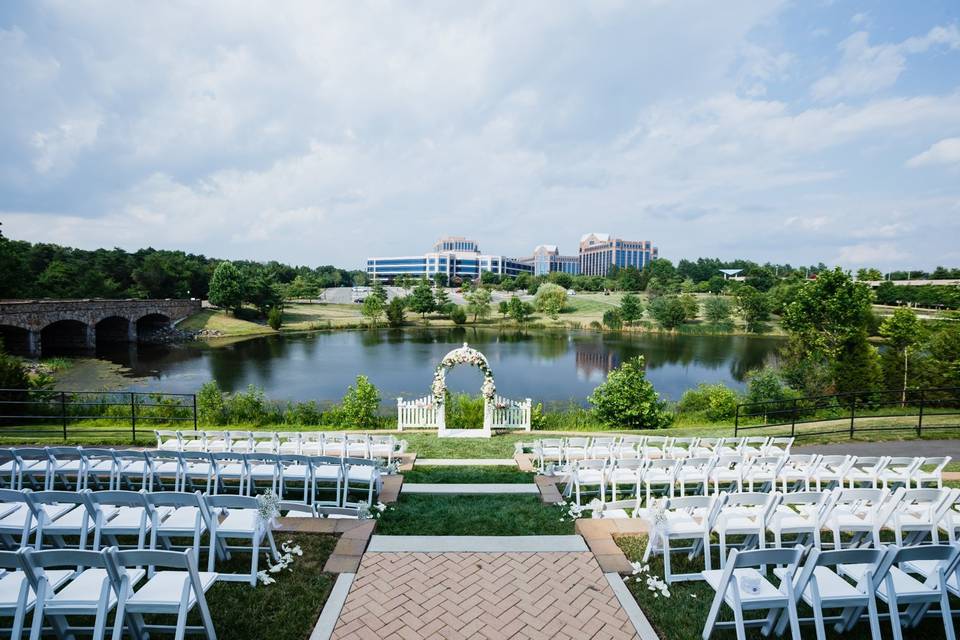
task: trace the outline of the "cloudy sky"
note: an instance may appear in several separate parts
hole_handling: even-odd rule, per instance
[[[913,2],[733,0],[476,1],[218,2],[11,1],[0,3],[0,219],[7,237],[84,247],[177,248],[218,256],[358,267],[366,256],[422,253],[441,234],[468,235],[489,252],[526,256],[540,242],[574,253],[579,236],[590,230],[655,241],[667,258],[712,256],[888,268],[960,263],[960,4],[955,0]]]

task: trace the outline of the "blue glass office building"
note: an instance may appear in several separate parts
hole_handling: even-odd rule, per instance
[[[479,278],[481,273],[487,272],[514,277],[523,273],[533,273],[533,266],[526,261],[499,255],[481,254],[476,243],[461,237],[446,237],[439,240],[434,246],[434,251],[420,256],[384,257],[367,258],[366,271],[371,279],[390,282],[399,276],[431,279],[438,273],[446,275],[449,282],[457,278],[464,280],[474,280]]]

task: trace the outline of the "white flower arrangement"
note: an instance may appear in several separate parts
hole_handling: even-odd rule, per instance
[[[478,367],[485,378],[481,387],[482,396],[488,401],[493,401],[496,396],[496,388],[492,372],[484,355],[478,351],[469,347],[465,342],[462,347],[449,352],[441,361],[435,371],[431,388],[434,404],[442,406],[445,400],[444,398],[446,390],[445,377],[447,370],[457,365],[464,364]]]
[[[257,517],[260,528],[265,528],[268,526],[276,526],[276,520],[280,515],[279,507],[280,499],[272,490],[271,490],[257,496]]]
[[[388,508],[386,504],[379,502],[372,506],[365,502],[359,502],[358,509],[358,519],[377,519],[381,517],[383,513]]]
[[[294,561],[294,557],[302,557],[303,553],[300,545],[295,545],[289,540],[281,545],[281,550],[282,554],[276,564],[272,564],[270,555],[266,554],[266,560],[267,568],[258,572],[257,578],[260,583],[265,586],[276,583],[276,579],[273,576],[285,570],[292,572],[291,566]]]

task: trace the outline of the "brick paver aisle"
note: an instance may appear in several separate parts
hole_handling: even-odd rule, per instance
[[[478,553],[366,552],[333,633],[333,639],[433,638],[540,639],[632,639],[637,637],[634,628],[590,552]]]

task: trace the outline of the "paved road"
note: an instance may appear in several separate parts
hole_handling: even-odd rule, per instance
[[[837,454],[847,454],[861,456],[906,456],[927,457],[950,456],[955,460],[960,461],[960,439],[955,440],[915,440],[872,442],[855,442],[831,444],[827,445],[794,446],[790,451],[798,453]]]

